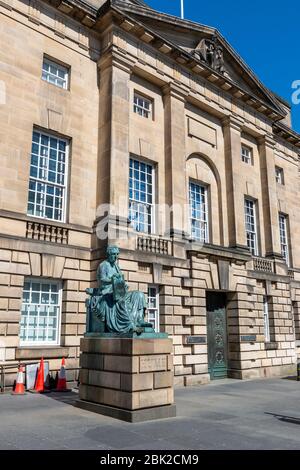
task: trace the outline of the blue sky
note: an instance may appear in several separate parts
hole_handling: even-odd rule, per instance
[[[209,2],[200,0],[184,0],[185,6],[185,18],[194,21],[217,28],[266,86],[281,96],[292,105],[293,128],[300,133],[300,104],[296,105],[292,104],[292,83],[296,80],[300,80],[300,56],[299,33],[300,5],[298,0],[275,1],[269,0],[251,0],[251,2],[243,2],[235,0],[214,0]],[[165,12],[173,15],[180,16],[180,0],[145,0],[149,5],[159,11]]]

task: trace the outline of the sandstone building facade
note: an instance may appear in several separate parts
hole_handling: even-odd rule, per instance
[[[299,160],[300,136],[292,130],[289,105],[264,86],[216,29],[155,12],[140,0],[0,0],[0,7],[0,145],[1,176],[0,199],[0,363],[33,362],[43,355],[52,370],[58,369],[62,356],[67,357],[67,368],[78,367],[80,339],[85,331],[85,289],[95,286],[97,266],[104,256],[107,242],[120,246],[120,264],[130,288],[142,290],[148,296],[150,321],[173,338],[175,384],[182,385],[205,383],[220,377],[249,378],[289,374],[295,371],[300,335],[300,249]],[[108,239],[102,236],[105,225],[108,230]]]

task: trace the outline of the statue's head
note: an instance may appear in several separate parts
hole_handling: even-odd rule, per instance
[[[119,253],[119,248],[116,246],[108,246],[107,249],[107,258],[110,263],[113,264],[117,261]]]

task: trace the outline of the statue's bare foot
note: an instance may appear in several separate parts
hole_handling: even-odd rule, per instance
[[[139,335],[143,333],[144,331],[145,330],[141,327],[136,327],[134,330],[134,332],[138,334]]]

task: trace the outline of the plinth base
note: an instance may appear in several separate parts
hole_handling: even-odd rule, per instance
[[[132,423],[137,423],[146,421],[170,418],[176,417],[176,405],[169,405],[138,410],[131,411],[95,403],[90,402],[82,400],[78,400],[75,402],[75,406],[84,410],[100,414],[114,418],[120,420]]]

